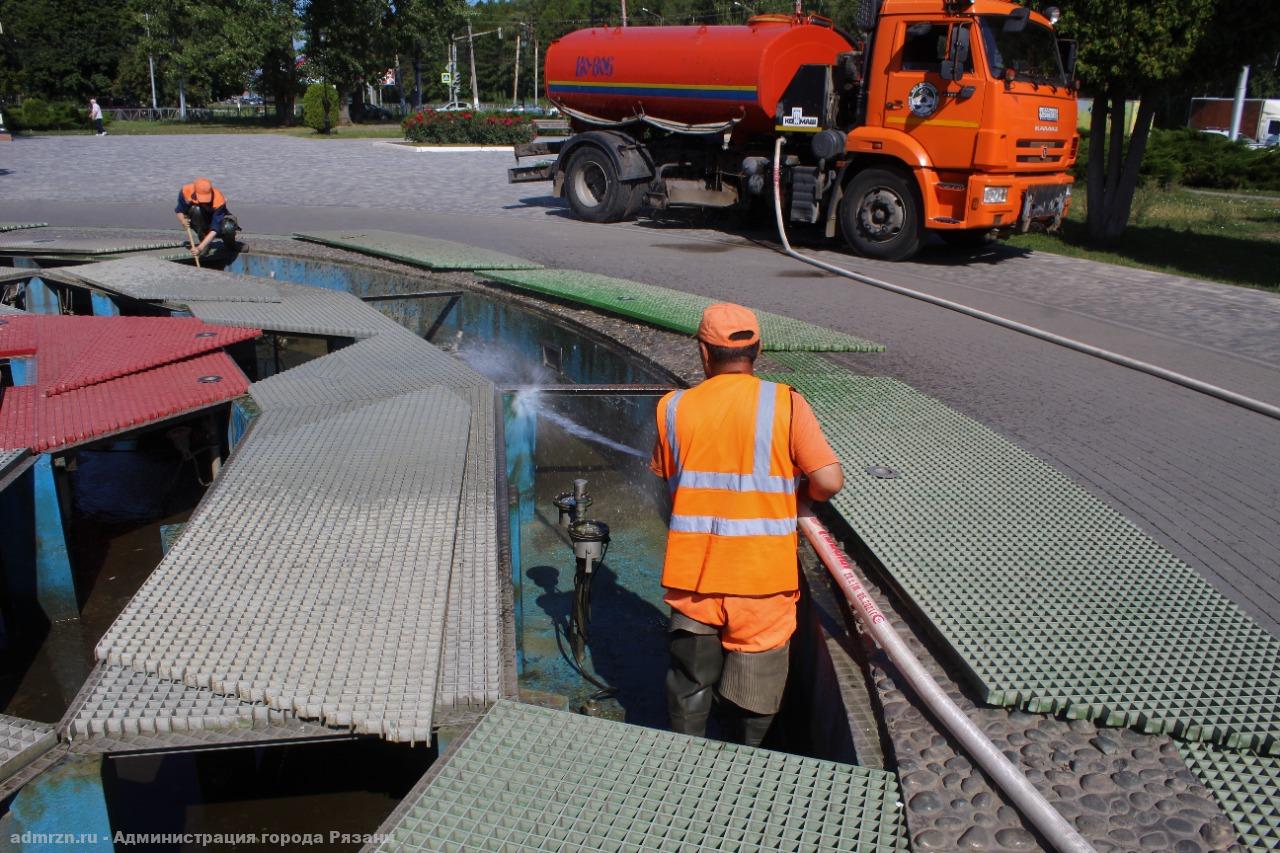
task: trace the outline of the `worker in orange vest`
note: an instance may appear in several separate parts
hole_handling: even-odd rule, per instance
[[[225,196],[206,178],[201,177],[190,183],[182,185],[175,210],[178,220],[186,227],[191,229],[201,241],[191,247],[192,255],[202,255],[214,238],[221,238],[225,247],[229,249],[235,247],[235,235],[239,227],[237,221],[228,211]]]
[[[661,398],[656,413],[658,436],[650,466],[669,486],[673,500],[662,581],[671,611],[669,634],[670,667],[665,684],[672,730],[702,737],[717,693],[736,740],[758,747],[780,706],[788,672],[789,640],[795,629],[798,596],[797,519],[799,499],[826,501],[843,486],[843,473],[806,400],[788,386],[760,380],[752,372],[762,342],[755,313],[739,305],[719,303],[705,309],[697,334],[705,381],[692,389],[672,392]]]

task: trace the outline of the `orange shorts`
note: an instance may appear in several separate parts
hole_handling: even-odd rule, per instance
[[[760,596],[741,596],[715,593],[701,594],[689,591],[669,589],[664,596],[664,602],[683,615],[698,622],[718,628],[722,646],[726,651],[747,652],[761,652],[783,647],[796,630],[796,607],[799,597],[799,590]]]

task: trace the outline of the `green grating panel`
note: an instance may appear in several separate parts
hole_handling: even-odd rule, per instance
[[[1280,758],[1268,757],[1201,744],[1178,744],[1184,761],[1213,794],[1231,821],[1245,847],[1252,851],[1280,851]]]
[[[846,486],[832,502],[914,605],[961,658],[989,702],[1083,719],[1280,754],[1280,643],[1191,569],[1159,546],[1124,517],[1043,462],[978,423],[895,380],[839,374],[781,373],[767,377],[793,385],[810,400],[846,470]],[[871,466],[888,466],[900,476],[880,479],[867,473]]]
[[[10,231],[42,227],[46,227],[48,223],[39,222],[35,223],[5,222],[0,222],[0,233]]]
[[[433,768],[406,802],[378,832],[386,836],[378,851],[549,851],[572,850],[651,851],[898,851],[907,849],[897,777],[893,773],[691,737],[502,700],[485,715],[476,728]]]
[[[521,258],[456,242],[378,230],[300,232],[293,235],[297,239],[345,249],[436,270],[539,269],[541,265]]]
[[[830,361],[820,355],[809,352],[773,352],[767,357],[773,362],[794,373],[811,374],[829,374],[840,369]]]
[[[513,286],[570,301],[580,303],[677,332],[692,335],[696,331],[703,309],[717,300],[667,288],[590,273],[567,270],[536,270],[532,271],[504,272],[485,271],[488,278]],[[764,348],[768,351],[834,351],[875,352],[884,351],[882,345],[790,318],[758,311]]]

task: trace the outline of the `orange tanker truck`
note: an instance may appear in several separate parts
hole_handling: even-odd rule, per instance
[[[665,26],[580,29],[553,42],[546,52],[546,93],[569,120],[573,136],[518,146],[516,157],[543,157],[542,163],[510,169],[510,182],[550,180],[578,217],[593,222],[616,222],[646,207],[743,208],[755,201],[772,202],[775,139],[786,139],[780,170],[783,209],[790,221],[822,225],[830,238],[838,231],[854,250],[872,258],[903,260],[917,253],[931,230],[950,242],[978,242],[1019,229],[1057,229],[1069,206],[1077,143],[1073,45],[1054,36],[1055,9],[1040,13],[1001,0],[864,0],[854,35],[813,14],[757,15],[742,26]]]

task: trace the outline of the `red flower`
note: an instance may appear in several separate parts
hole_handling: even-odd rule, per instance
[[[461,118],[466,119],[473,119],[473,113],[469,112],[464,112],[461,114]]]

